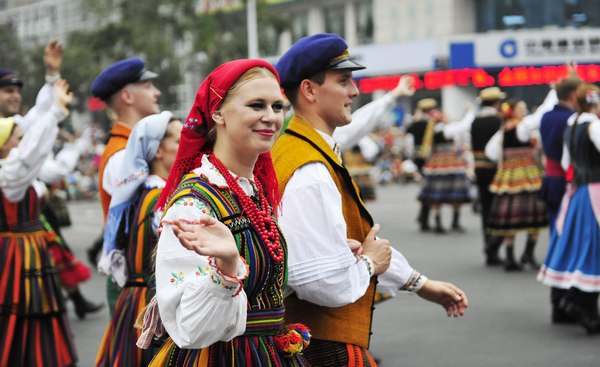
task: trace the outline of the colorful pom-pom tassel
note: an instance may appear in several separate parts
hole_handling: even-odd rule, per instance
[[[309,329],[304,325],[300,323],[286,325],[278,334],[274,336],[274,341],[278,350],[291,356],[302,352],[310,343],[311,334]]]

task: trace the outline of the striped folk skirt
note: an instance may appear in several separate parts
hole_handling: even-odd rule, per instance
[[[171,367],[234,367],[278,367],[282,366],[293,367],[312,366],[306,360],[303,355],[297,354],[293,356],[289,356],[278,350],[274,341],[274,337],[283,325],[284,308],[274,310],[248,311],[246,333],[228,342],[218,342],[204,349],[182,349],[176,346],[173,341],[169,338],[154,358],[149,366],[154,367],[173,366]],[[311,349],[310,344],[304,353]]]
[[[466,162],[450,143],[438,146],[424,166],[422,171],[424,175],[424,183],[418,196],[418,200],[429,205],[466,203],[471,201],[470,188],[470,181],[466,174],[467,170]]]
[[[114,311],[105,331],[96,359],[96,366],[108,366],[138,367],[147,366],[153,357],[153,351],[151,348],[144,350],[137,347],[136,343],[142,331],[134,327],[137,318],[143,311],[154,294],[150,295],[148,287],[140,285],[138,286],[126,286],[121,292],[116,302]]]
[[[72,334],[65,310],[65,304],[57,274],[46,244],[45,235],[40,222],[38,230],[23,232],[0,232],[0,288],[1,306],[0,329],[1,366],[54,367],[75,365],[77,357],[72,340]]]
[[[304,353],[304,356],[311,366],[328,367],[377,367],[376,363],[368,350],[355,345],[313,339],[310,345]]]
[[[506,236],[514,235],[521,231],[535,233],[548,225],[548,215],[545,203],[538,197],[542,182],[543,172],[538,166],[533,154],[533,148],[507,148],[504,152],[502,162],[499,166],[489,191],[494,194],[488,222],[488,232],[493,235]]]

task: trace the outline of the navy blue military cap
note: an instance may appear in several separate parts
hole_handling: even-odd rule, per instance
[[[9,86],[15,85],[21,87],[23,86],[23,81],[19,79],[14,71],[6,69],[1,69],[0,67],[0,88],[3,88]]]
[[[121,60],[109,66],[98,75],[92,83],[91,89],[92,95],[106,101],[111,96],[128,84],[154,79],[159,75],[145,69],[145,62],[137,57],[133,57],[127,59]]]
[[[337,34],[323,33],[302,38],[295,43],[279,60],[275,65],[281,81],[280,85],[284,88],[298,85],[301,81],[314,75],[323,70],[356,70],[365,69],[365,66],[359,64],[352,60],[348,52],[348,47],[345,41]]]

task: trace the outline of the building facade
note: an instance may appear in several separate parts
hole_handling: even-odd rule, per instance
[[[475,98],[479,89],[492,85],[498,85],[517,97],[525,98],[531,106],[539,103],[546,91],[548,82],[559,77],[564,70],[554,67],[571,60],[585,66],[586,81],[597,82],[595,64],[600,64],[600,0],[267,0],[273,10],[286,17],[289,25],[284,31],[272,36],[274,55],[259,55],[272,63],[299,38],[319,32],[338,33],[348,41],[351,54],[368,68],[355,74],[363,94],[358,103],[366,103],[372,96],[394,87],[401,74],[413,74],[417,79],[418,92],[414,100],[424,97],[434,97],[442,101],[445,111],[452,117],[460,116],[465,100]],[[54,36],[63,39],[73,30],[90,28],[98,24],[86,12],[81,0],[0,0],[0,24],[12,23],[24,47],[45,43]],[[225,9],[243,12],[243,0],[198,0],[198,11]],[[187,74],[177,89],[184,107],[187,99],[193,97],[198,80]],[[180,40],[182,50],[188,53],[191,40]],[[197,69],[189,65],[183,69],[190,73]],[[202,63],[200,53],[191,62]]]

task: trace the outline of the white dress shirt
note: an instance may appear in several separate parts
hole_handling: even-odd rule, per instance
[[[106,164],[103,172],[103,176],[102,187],[111,197],[117,185],[119,179],[118,175],[125,155],[125,148],[114,153],[108,160]]]
[[[316,162],[307,164],[296,170],[288,182],[282,197],[279,224],[285,236],[288,247],[288,287],[285,294],[296,293],[299,298],[319,305],[330,307],[338,307],[354,302],[364,295],[370,283],[370,277],[366,264],[355,257],[347,243],[346,223],[343,216],[341,195],[325,165]],[[377,291],[393,295],[409,280],[413,270],[406,259],[400,252],[393,250],[391,264],[387,271],[378,277]],[[377,121],[377,117],[371,120],[360,120],[356,126],[352,123],[336,130],[334,137],[343,139],[344,143],[359,141],[358,135],[367,133]],[[333,150],[336,141],[330,136],[317,130]],[[361,242],[365,239],[354,239]]]

